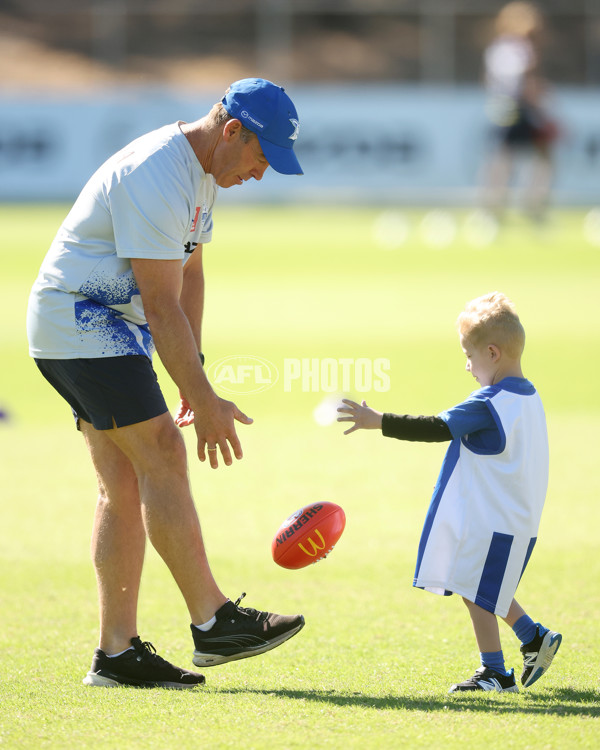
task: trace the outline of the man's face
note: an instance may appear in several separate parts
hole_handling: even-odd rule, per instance
[[[226,188],[241,184],[252,178],[257,180],[261,179],[269,164],[262,151],[258,138],[253,137],[247,142],[243,141],[241,135],[241,125],[238,120],[227,121],[223,133],[223,137],[215,152],[211,168],[211,172],[215,179],[218,186]]]

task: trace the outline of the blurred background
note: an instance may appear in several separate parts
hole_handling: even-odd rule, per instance
[[[224,192],[222,199],[235,202],[280,201],[431,205],[470,205],[482,200],[483,172],[491,144],[484,55],[495,35],[495,20],[504,3],[493,0],[230,0],[226,3],[201,0],[0,0],[0,201],[72,200],[99,163],[134,137],[171,121],[201,117],[234,79],[257,75],[284,84],[299,108],[301,127],[297,150],[306,176],[292,179],[269,174],[262,185]],[[535,34],[536,58],[544,83],[543,99],[554,124],[552,163],[553,201],[560,205],[594,206],[598,200],[600,160],[600,2],[596,0],[540,0],[537,5],[545,23]],[[507,69],[515,62],[508,56],[504,62]]]

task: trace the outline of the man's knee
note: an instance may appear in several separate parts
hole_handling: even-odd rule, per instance
[[[136,452],[132,459],[138,474],[151,475],[157,473],[161,474],[165,472],[180,474],[187,474],[187,456],[185,444],[180,429],[176,427],[171,418],[159,418],[139,426],[136,444]]]
[[[98,484],[98,505],[105,507],[112,505],[117,506],[133,504],[139,504],[139,500],[138,479],[130,463],[129,467],[123,467],[113,466],[102,474],[97,476]]]

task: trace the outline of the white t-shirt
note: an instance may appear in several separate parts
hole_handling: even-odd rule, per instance
[[[131,266],[130,258],[188,260],[197,245],[211,241],[213,224],[212,212],[218,189],[212,175],[205,173],[179,124],[174,123],[138,138],[105,162],[85,186],[58,232],[43,262],[29,299],[27,326],[31,356],[42,359],[94,358],[138,354],[152,356],[154,347]]]
[[[519,582],[535,544],[548,484],[548,441],[544,409],[540,398],[532,383],[526,379],[508,377],[497,384],[477,390],[469,400],[479,400],[488,408],[496,426],[495,435],[462,434],[460,408],[439,414],[447,423],[454,437],[446,455],[431,502],[422,533],[413,585],[440,594],[455,593],[502,617],[506,616]],[[458,414],[457,422],[452,413]]]
[[[532,44],[528,39],[518,36],[506,35],[498,38],[485,50],[484,59],[486,84],[489,92],[492,96],[502,96],[512,99],[517,100],[521,97],[526,73],[532,68],[536,60],[535,52]]]

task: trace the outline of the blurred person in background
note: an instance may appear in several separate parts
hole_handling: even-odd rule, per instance
[[[484,52],[484,70],[487,95],[487,114],[492,126],[492,151],[485,167],[483,199],[484,208],[498,220],[502,219],[508,201],[510,185],[518,157],[529,156],[530,161],[522,207],[535,222],[544,222],[553,179],[552,145],[558,135],[557,126],[546,110],[548,85],[540,71],[540,42],[545,20],[538,8],[530,2],[509,2],[502,8],[495,20],[495,37]]]

